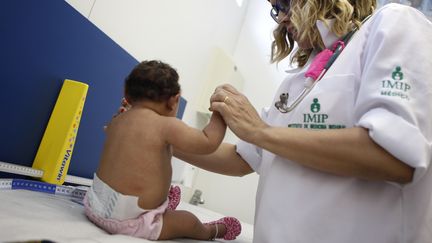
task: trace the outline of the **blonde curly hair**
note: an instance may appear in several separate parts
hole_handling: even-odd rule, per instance
[[[363,19],[370,15],[375,9],[377,5],[376,0],[291,0],[290,21],[299,34],[299,42],[307,42],[313,48],[305,49],[299,47],[295,53],[291,56],[291,63],[295,63],[300,67],[305,65],[311,54],[314,49],[321,50],[325,48],[316,24],[317,20],[321,20],[325,22],[326,19],[334,19],[335,21],[331,29],[338,37],[342,37],[355,27],[359,28]],[[283,24],[279,24],[273,32],[274,40],[271,49],[271,63],[277,63],[284,59],[293,51],[294,39],[290,35]],[[290,1],[284,0],[279,0],[282,4],[288,5]]]

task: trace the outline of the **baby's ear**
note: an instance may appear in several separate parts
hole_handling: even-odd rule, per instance
[[[169,109],[172,110],[176,109],[177,106],[179,102],[180,97],[180,93],[176,95],[170,97],[167,104]]]

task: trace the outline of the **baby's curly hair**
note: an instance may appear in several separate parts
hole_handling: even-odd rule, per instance
[[[157,60],[151,60],[149,61],[143,61],[136,66],[127,77],[125,81],[125,94],[128,99],[128,102],[134,102],[147,100],[148,101],[162,102],[167,100],[171,97],[180,93],[180,86],[178,82],[179,76],[176,70],[167,64]]]

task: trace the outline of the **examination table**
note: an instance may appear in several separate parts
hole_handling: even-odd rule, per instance
[[[55,242],[63,242],[84,243],[89,242],[114,243],[153,242],[146,240],[123,235],[110,235],[90,222],[85,215],[81,204],[68,197],[26,190],[0,190],[0,242],[21,242],[47,240]],[[187,210],[193,213],[204,222],[213,221],[224,216],[204,208],[181,202],[177,209]],[[252,225],[242,222],[242,233],[233,241],[228,241],[235,243],[247,243],[252,242],[252,235],[253,229]],[[164,242],[207,242],[202,241],[187,239],[178,239]],[[220,239],[215,242],[229,242]]]

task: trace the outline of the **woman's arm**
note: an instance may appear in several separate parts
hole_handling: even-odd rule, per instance
[[[409,183],[413,178],[414,169],[394,157],[378,145],[370,138],[367,130],[360,127],[330,130],[321,130],[317,131],[292,128],[284,128],[268,127],[266,128],[257,130],[251,142],[265,149],[281,156],[297,162],[303,165],[322,171],[344,176],[352,176],[365,179],[392,181],[400,183]]]
[[[219,111],[230,128],[239,138],[280,156],[317,170],[344,176],[349,176],[372,180],[392,181],[400,183],[406,183],[412,181],[414,169],[397,159],[379,146],[370,138],[367,130],[360,127],[332,130],[322,130],[318,131],[294,128],[288,128],[270,127],[261,119],[246,97],[229,85],[225,85],[217,88],[211,99],[211,110]]]
[[[202,169],[221,174],[233,176],[243,176],[252,173],[253,171],[249,165],[241,158],[239,154],[236,153],[236,149],[235,145],[224,143],[222,143],[215,152],[207,155],[201,155],[186,153],[181,151],[177,149],[174,149],[174,156],[178,158]]]

